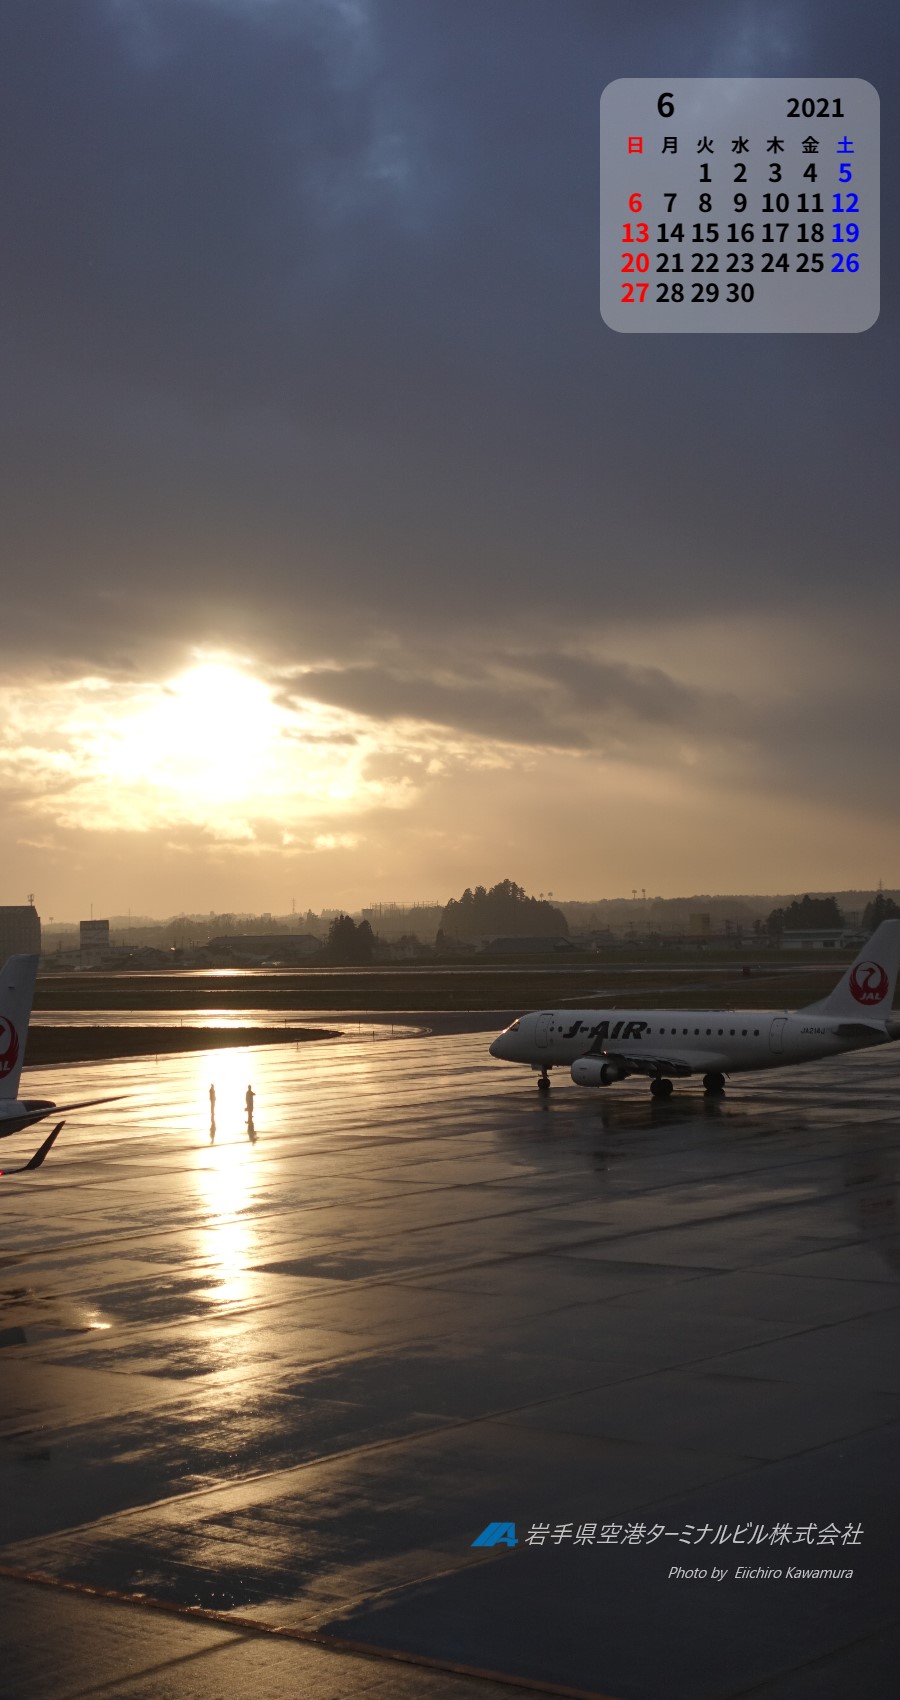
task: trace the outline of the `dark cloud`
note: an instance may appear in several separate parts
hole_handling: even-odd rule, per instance
[[[361,666],[338,669],[309,669],[297,681],[297,697],[325,702],[383,721],[409,720],[443,727],[449,732],[475,734],[512,743],[586,748],[589,741],[584,733],[554,717],[551,710],[524,689],[506,691],[485,678],[468,678],[446,683],[421,675],[399,676],[382,668]]]
[[[759,787],[827,789],[837,759],[852,769],[852,806],[881,808],[892,751],[896,532],[896,235],[885,218],[882,318],[863,336],[618,337],[601,323],[596,299],[598,94],[617,75],[831,74],[836,66],[872,81],[882,94],[883,159],[894,157],[898,16],[883,0],[839,7],[834,0],[655,0],[620,10],[585,0],[43,0],[0,9],[3,266],[0,270],[0,474],[8,571],[4,597],[7,671],[63,677],[92,669],[125,681],[177,669],[194,646],[226,647],[276,682],[291,672],[316,699],[389,721],[408,717],[458,734],[595,756],[692,741],[756,768]],[[757,687],[740,665],[742,619],[763,613],[788,632],[822,634],[823,655],[850,656],[840,690],[805,677],[786,698],[763,668]],[[716,617],[737,657],[734,695],[706,685],[703,638],[691,645],[691,623]],[[638,666],[627,632],[677,630],[678,665]]]
[[[766,593],[788,609],[845,596],[851,562],[855,586],[892,592],[895,326],[888,293],[880,323],[863,337],[617,338],[600,323],[595,300],[597,98],[604,81],[635,70],[696,71],[698,44],[708,72],[781,72],[800,55],[807,73],[845,61],[880,84],[894,71],[897,20],[878,3],[853,9],[802,3],[644,5],[638,17],[574,0],[371,0],[371,4],[212,4],[209,0],[47,1],[0,12],[0,51],[14,71],[0,117],[0,209],[8,236],[0,305],[12,356],[5,433],[8,523],[17,561],[53,586],[54,608],[42,642],[58,654],[80,653],[86,631],[111,655],[185,630],[294,643],[347,605],[404,625],[448,614],[512,620],[537,599],[577,607],[580,622],[648,601],[739,610]],[[24,592],[14,609],[30,648],[42,647]]]
[[[660,670],[570,655],[520,653],[497,657],[489,666],[456,667],[452,677],[436,678],[428,668],[364,666],[304,670],[284,696],[286,702],[319,701],[379,720],[423,722],[445,728],[449,733],[473,734],[514,744],[575,750],[609,750],[613,743],[635,744],[644,730],[676,736],[693,730],[717,737],[732,735],[747,724],[747,712],[735,698],[686,687]]]

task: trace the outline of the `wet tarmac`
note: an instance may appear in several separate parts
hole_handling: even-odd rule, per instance
[[[299,1025],[322,1026],[325,1013],[330,1023],[340,1023],[348,1038],[361,1036],[364,1025],[367,1037],[395,1037],[418,1032],[428,1018],[427,1014],[416,1020],[406,1015],[394,1022],[382,1014],[372,1017],[368,1011],[323,1012],[319,1010],[302,1009],[287,1015],[280,1013],[276,1016],[264,1008],[234,1010],[224,1008],[206,1008],[142,1010],[86,1009],[42,1012],[32,1023],[32,1029],[104,1025],[114,1027],[161,1027],[203,1029],[294,1027]]]
[[[740,1081],[719,1101],[688,1085],[657,1105],[640,1083],[591,1094],[561,1078],[544,1099],[529,1074],[490,1060],[482,1033],[370,1042],[360,1039],[30,1071],[27,1093],[64,1099],[123,1091],[124,1100],[70,1117],[44,1170],[0,1182],[0,1696],[5,1700],[154,1696],[432,1696],[445,1700],[543,1692],[645,1700],[894,1698],[900,1641],[894,1506],[900,1426],[900,1048]],[[23,1157],[39,1142],[32,1132],[11,1140],[3,1156]],[[471,1545],[490,1523],[505,1525],[498,1545]],[[248,1081],[256,1094],[249,1137],[244,1104]],[[210,1135],[208,1086],[215,1084],[215,1136]]]

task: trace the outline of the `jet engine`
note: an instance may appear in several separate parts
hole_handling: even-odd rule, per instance
[[[608,1086],[627,1077],[628,1071],[623,1067],[598,1057],[584,1056],[575,1061],[571,1067],[571,1076],[575,1084],[582,1086]]]

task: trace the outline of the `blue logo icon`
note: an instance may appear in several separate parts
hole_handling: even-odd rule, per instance
[[[515,1547],[517,1543],[514,1522],[490,1522],[477,1538],[471,1543],[473,1547],[490,1547],[500,1544],[504,1544],[508,1547]]]

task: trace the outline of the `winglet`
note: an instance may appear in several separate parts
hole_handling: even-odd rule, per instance
[[[11,1169],[0,1169],[0,1177],[37,1169],[42,1165],[64,1124],[61,1120],[53,1129],[46,1140],[28,1162]]]

